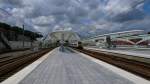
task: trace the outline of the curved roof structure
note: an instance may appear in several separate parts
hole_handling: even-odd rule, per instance
[[[63,41],[70,41],[68,42],[79,41],[80,39],[80,38],[75,32],[69,31],[58,31],[50,33],[48,37],[46,38],[52,42]]]

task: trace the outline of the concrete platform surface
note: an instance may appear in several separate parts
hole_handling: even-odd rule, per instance
[[[119,49],[116,49],[112,50],[114,49],[111,50],[98,48],[86,47],[85,48],[87,49],[98,50],[102,51],[115,53],[128,55],[140,57],[146,58],[150,59],[150,49],[142,49],[144,50],[132,49],[133,50],[130,49],[126,50],[128,49],[123,50]]]
[[[76,53],[71,50],[64,48],[58,48],[43,62],[38,66],[27,76],[18,84],[134,84],[134,83],[121,76],[94,62],[90,60],[85,57],[81,56],[80,54]]]

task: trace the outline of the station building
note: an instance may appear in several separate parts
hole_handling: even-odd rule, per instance
[[[97,46],[103,48],[105,48],[107,45],[107,39],[105,39],[109,36],[110,36],[111,42],[111,46],[114,47],[149,47],[150,43],[150,34],[145,34],[143,30],[130,30],[132,31],[127,31],[112,33],[101,35],[96,36],[85,40],[84,39],[83,43],[87,43],[87,45],[93,46]]]

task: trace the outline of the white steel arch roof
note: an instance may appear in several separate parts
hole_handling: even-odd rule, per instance
[[[69,31],[55,31],[57,32],[53,32],[49,34],[48,38],[51,42],[62,41],[70,41],[68,42],[75,41],[79,41],[80,39],[80,38],[75,32]]]
[[[108,36],[114,37],[114,38],[122,36],[129,36],[137,34],[141,34],[145,31],[143,30],[132,30],[130,31],[125,31],[121,32],[111,33],[101,35],[95,36],[87,39],[85,40],[90,40],[102,38]]]

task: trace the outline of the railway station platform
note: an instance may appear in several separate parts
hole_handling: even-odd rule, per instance
[[[41,58],[23,69],[11,77],[1,83],[2,84],[150,84],[150,81],[147,80],[130,73],[114,66],[106,63],[102,61],[96,59],[84,54],[71,49],[66,47],[58,47],[45,55]]]
[[[97,48],[89,47],[85,47],[85,49],[97,50],[106,52],[115,53],[128,55],[133,56],[141,57],[150,59],[150,48],[146,48],[136,49],[129,49],[131,48],[127,49],[129,48],[124,49],[126,48],[122,49],[123,48],[116,49],[118,48],[114,49],[105,49]]]

